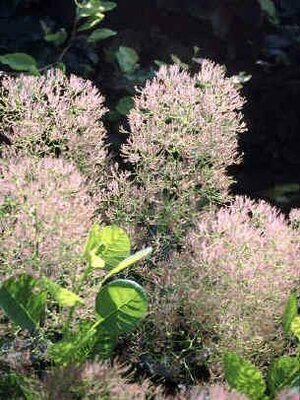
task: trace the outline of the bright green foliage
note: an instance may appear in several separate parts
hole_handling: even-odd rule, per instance
[[[116,2],[97,0],[85,0],[80,2],[75,1],[77,8],[77,19],[80,21],[83,17],[85,20],[85,22],[79,26],[78,31],[84,31],[93,28],[104,19],[104,13],[113,10],[116,6]]]
[[[300,359],[297,357],[289,357],[281,357],[273,362],[271,366],[268,378],[268,387],[270,391],[273,396],[278,392],[283,389],[291,386],[293,382],[300,374]]]
[[[122,229],[115,226],[109,226],[102,229],[97,225],[94,224],[89,234],[89,237],[85,247],[84,254],[88,259],[93,268],[99,268],[101,265],[101,258],[105,263],[105,269],[110,270],[116,266],[125,258],[129,256],[130,252],[130,240],[127,234]]]
[[[46,298],[46,294],[43,290],[38,293],[33,291],[37,285],[37,279],[34,278],[27,274],[23,274],[15,278],[11,278],[2,283],[0,289],[0,306],[9,318],[23,329],[33,332],[38,326],[45,308]]]
[[[34,75],[38,75],[39,73],[37,67],[37,63],[35,59],[31,56],[25,53],[9,53],[11,54],[7,54],[0,56],[0,62],[3,64],[7,65],[12,69],[16,71],[19,71],[28,72]]]
[[[82,299],[76,294],[62,287],[56,283],[47,278],[43,277],[40,281],[41,286],[47,291],[49,292],[49,293],[60,306],[65,307],[72,307],[79,303],[84,304],[83,299]]]
[[[121,272],[143,258],[147,257],[152,251],[152,247],[149,247],[137,252],[123,260],[106,275],[102,282],[102,284],[108,279],[114,275]]]
[[[54,363],[61,365],[84,362],[88,358],[95,356],[105,359],[110,356],[116,344],[119,335],[131,331],[145,315],[148,307],[148,301],[144,289],[133,280],[120,279],[105,283],[111,277],[123,271],[144,257],[148,256],[152,250],[151,248],[144,249],[130,256],[130,241],[128,235],[121,229],[115,226],[101,228],[94,224],[90,230],[84,251],[84,257],[87,261],[87,265],[74,292],[62,287],[58,284],[45,277],[36,279],[27,274],[23,274],[16,278],[10,278],[0,286],[0,305],[9,318],[23,329],[33,331],[37,329],[46,304],[46,298],[48,294],[62,307],[71,307],[68,318],[63,327],[63,337],[60,342],[51,344],[48,354]],[[100,282],[95,304],[95,319],[87,320],[73,319],[76,307],[84,305],[83,299],[77,295],[89,279],[93,268],[103,266],[109,272]]]
[[[95,342],[96,336],[96,329],[92,321],[81,321],[77,326],[75,332],[70,332],[59,342],[52,344],[49,349],[48,354],[55,364],[60,365],[66,365],[74,362],[79,363],[84,362],[90,355]]]
[[[224,364],[225,376],[227,381],[231,387],[244,394],[252,400],[260,400],[265,398],[265,394],[266,386],[264,379],[261,372],[250,362],[242,358],[238,354],[231,352],[225,354],[224,360]]]
[[[83,254],[85,258],[88,258],[90,252],[95,248],[97,248],[97,246],[101,236],[100,233],[101,229],[99,225],[97,224],[93,224],[89,231],[88,237],[86,242]]]
[[[291,324],[291,331],[297,338],[300,342],[300,317],[298,314],[293,320]]]
[[[283,318],[283,326],[284,332],[287,336],[291,333],[291,324],[293,320],[298,314],[298,306],[297,297],[295,293],[291,293],[288,299],[284,313]]]
[[[144,289],[135,282],[130,280],[118,279],[104,286],[99,292],[96,299],[96,311],[101,319],[101,325],[108,332],[115,336],[126,332],[130,332],[145,315],[147,310],[148,302]]]
[[[10,399],[12,400],[17,399],[32,400],[40,398],[37,392],[33,390],[32,385],[30,385],[30,379],[23,375],[13,372],[7,374],[3,374],[0,378],[0,399]]]

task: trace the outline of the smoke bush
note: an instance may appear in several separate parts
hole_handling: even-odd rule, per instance
[[[63,271],[64,267],[70,265],[81,253],[83,244],[90,225],[94,209],[93,203],[88,195],[82,176],[72,164],[60,159],[46,158],[38,160],[26,157],[9,160],[2,160],[0,164],[0,213],[1,231],[0,242],[1,274],[9,274],[9,268],[13,270],[26,266],[32,268],[41,268],[44,273],[57,275]]]
[[[185,321],[190,331],[200,335],[202,343],[213,351],[212,362],[216,371],[220,372],[220,359],[224,350],[232,350],[252,360],[259,366],[264,366],[276,355],[281,354],[284,349],[285,342],[281,327],[281,320],[287,299],[291,291],[300,285],[300,245],[299,234],[277,210],[263,201],[256,203],[247,198],[237,197],[230,207],[221,208],[218,212],[209,212],[201,216],[187,237],[181,254],[175,254],[173,260],[163,265],[158,272],[153,271],[153,281],[160,285],[160,302],[153,300],[153,317],[160,331],[176,332],[176,311]]]
[[[148,81],[135,99],[135,105],[129,115],[130,135],[128,143],[123,146],[122,152],[126,162],[132,165],[133,169],[131,186],[126,189],[127,195],[132,192],[131,203],[125,205],[135,218],[135,224],[146,227],[150,233],[155,235],[158,233],[172,235],[173,239],[181,235],[190,224],[198,210],[211,203],[220,203],[228,199],[228,190],[232,180],[226,175],[226,167],[238,161],[237,150],[237,134],[245,130],[240,110],[244,103],[231,79],[225,77],[224,69],[208,61],[204,61],[200,72],[194,76],[182,70],[177,66],[161,67],[153,81]],[[110,209],[111,214],[115,211]],[[118,213],[118,208],[114,215]]]
[[[6,148],[4,152],[13,150],[23,154],[31,154],[42,156],[52,155],[72,159],[83,172],[94,176],[98,168],[101,172],[106,157],[104,142],[105,130],[100,120],[106,110],[103,105],[104,99],[97,89],[93,86],[91,82],[72,75],[68,78],[59,70],[50,70],[44,75],[39,77],[23,75],[16,77],[5,77],[2,82],[2,87],[0,93],[0,101],[1,121],[3,134],[13,143],[10,149]]]
[[[163,396],[159,388],[152,387],[149,382],[145,381],[141,384],[133,383],[130,376],[126,378],[126,373],[129,374],[125,367],[117,364],[111,365],[107,363],[88,362],[80,366],[71,366],[58,369],[54,369],[48,375],[44,381],[41,398],[46,400],[50,398],[54,400],[62,399],[72,399],[76,398],[80,399],[119,400],[145,400],[149,398],[154,398],[158,400],[168,399]],[[178,398],[178,400],[183,400],[183,398]]]

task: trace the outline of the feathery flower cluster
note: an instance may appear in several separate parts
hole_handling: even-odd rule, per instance
[[[103,105],[104,99],[97,89],[93,86],[91,82],[72,75],[68,78],[59,70],[50,70],[45,75],[38,77],[22,75],[18,77],[5,77],[2,82],[2,86],[0,94],[0,105],[2,132],[12,142],[12,146],[3,150],[41,156],[61,156],[73,160],[79,169],[88,175],[95,175],[98,169],[102,170],[106,155],[104,142],[105,130],[100,120],[106,110]]]
[[[107,363],[88,362],[80,366],[70,366],[65,368],[55,369],[47,376],[44,382],[41,399],[72,399],[76,398],[85,399],[91,399],[128,400],[145,400],[151,397],[160,400],[167,399],[162,396],[159,389],[155,389],[146,381],[141,384],[133,383],[129,383],[129,380],[124,377],[126,373],[126,368],[117,364],[111,365]]]
[[[300,208],[295,208],[291,210],[289,215],[289,219],[291,223],[291,224],[294,228],[298,228],[300,231]]]
[[[300,286],[300,244],[299,233],[290,226],[281,213],[263,201],[256,203],[247,198],[237,197],[230,207],[221,209],[217,212],[211,212],[204,214],[187,237],[186,242],[181,254],[177,254],[165,269],[164,276],[160,275],[161,285],[165,285],[164,292],[169,294],[165,297],[178,295],[177,303],[183,305],[185,318],[190,320],[190,325],[203,332],[205,344],[213,350],[212,362],[218,361],[225,349],[235,351],[248,358],[254,358],[258,367],[260,362],[265,365],[273,356],[282,352],[285,344],[281,328],[281,319],[287,299],[292,290]],[[170,304],[167,298],[161,300],[160,304]],[[162,312],[156,304],[157,313],[159,317]]]
[[[10,274],[9,267],[14,271],[23,266],[34,268],[34,264],[42,272],[56,276],[63,272],[64,268],[69,266],[81,253],[85,238],[91,223],[94,210],[93,202],[89,196],[82,176],[72,164],[60,159],[44,158],[39,160],[28,157],[9,160],[2,160],[0,166],[0,218],[2,232],[0,238],[0,255],[2,259],[1,266],[6,266],[6,270],[1,269],[1,275]]]
[[[247,397],[239,393],[235,392],[230,392],[223,387],[224,386],[217,385],[213,385],[207,388],[196,390],[195,389],[190,398],[190,400],[207,400],[205,399],[214,400],[247,400]]]
[[[161,67],[153,81],[148,81],[135,100],[135,105],[129,115],[129,121],[131,134],[128,143],[123,146],[122,152],[125,160],[134,165],[133,180],[140,192],[139,199],[142,197],[144,218],[139,218],[152,231],[161,231],[176,235],[190,225],[196,212],[207,204],[221,202],[228,198],[228,190],[232,180],[226,174],[226,167],[238,161],[237,150],[237,134],[245,130],[240,111],[244,103],[231,79],[225,77],[224,69],[209,61],[204,61],[200,72],[194,76],[182,70],[177,66]]]

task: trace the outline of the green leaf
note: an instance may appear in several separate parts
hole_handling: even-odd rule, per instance
[[[130,96],[124,96],[126,97],[122,97],[118,102],[116,106],[116,110],[122,115],[127,115],[134,105],[134,101],[132,97]]]
[[[122,72],[126,73],[130,73],[134,71],[136,68],[139,57],[136,51],[132,48],[127,47],[123,46],[120,46],[118,50],[115,54],[116,59]]]
[[[102,13],[113,10],[116,6],[116,2],[97,0],[88,0],[90,1],[85,1],[81,3],[77,3],[77,14],[79,18],[89,17],[93,17],[95,15],[99,13]]]
[[[266,15],[270,22],[276,25],[279,24],[279,20],[277,11],[273,1],[271,0],[258,0],[259,3],[262,11]]]
[[[227,352],[224,357],[224,363],[225,377],[230,386],[235,389],[239,392],[244,394],[252,400],[261,400],[264,396],[266,385],[263,377],[261,372],[250,362],[242,358],[238,354],[231,352]]]
[[[0,287],[0,306],[9,318],[23,329],[34,331],[38,325],[45,308],[46,300],[46,293],[44,292],[35,293],[34,291],[37,287],[37,280],[29,275],[27,274],[22,274],[15,278],[11,278],[2,283]]]
[[[88,258],[90,254],[91,250],[92,250],[98,246],[100,242],[101,238],[101,229],[99,225],[100,224],[93,224],[89,231],[88,237],[86,242],[85,245],[83,254],[85,258]]]
[[[298,302],[297,297],[295,293],[291,293],[288,299],[285,309],[283,317],[283,325],[284,333],[288,336],[291,332],[291,324],[293,320],[298,314]]]
[[[7,54],[0,56],[0,62],[3,64],[7,65],[12,69],[18,71],[30,72],[31,73],[35,75],[39,74],[37,67],[37,63],[35,59],[31,56],[25,53],[9,53],[11,54]]]
[[[116,266],[125,258],[130,255],[130,239],[124,230],[116,226],[109,226],[102,228],[97,224],[94,224],[91,228],[84,249],[84,256],[93,268],[103,268],[105,262],[105,268],[109,270]]]
[[[81,321],[76,331],[66,337],[62,341],[52,344],[48,351],[48,355],[51,360],[57,365],[67,365],[73,363],[81,363],[88,359],[90,355],[96,340],[96,328],[91,321]]]
[[[82,298],[81,298],[76,294],[62,287],[58,284],[54,282],[47,278],[42,278],[40,281],[41,286],[49,292],[50,294],[60,306],[68,307],[72,307],[79,303],[84,304],[84,302]]]
[[[268,378],[268,386],[272,395],[275,396],[276,393],[285,388],[290,386],[295,379],[300,373],[300,363],[298,357],[293,357],[283,356],[274,361],[275,362],[271,365],[270,372]]]
[[[104,12],[110,11],[116,8],[117,4],[115,2],[109,1],[103,1],[101,0],[100,3],[100,9],[103,13]]]
[[[98,13],[96,13],[98,14],[92,17],[88,18],[86,22],[79,26],[77,30],[80,32],[83,31],[88,30],[93,28],[104,19],[104,14]]]
[[[91,43],[95,43],[104,40],[117,34],[117,32],[110,29],[104,28],[100,29],[97,29],[92,32],[87,39],[88,42]]]
[[[101,324],[97,326],[95,337],[96,337],[94,345],[91,351],[93,355],[98,357],[103,360],[110,358],[116,345],[117,341],[117,336],[108,332]]]
[[[291,324],[291,332],[296,336],[299,341],[300,341],[300,316],[298,316],[294,318]]]
[[[299,390],[300,390],[300,373],[291,383],[291,388],[295,388]]]
[[[90,265],[93,269],[101,269],[105,267],[105,262],[102,257],[101,257],[96,254],[97,250],[97,248],[96,248],[92,250],[91,249],[89,261]]]
[[[63,28],[58,31],[54,33],[47,33],[44,37],[45,41],[50,43],[54,43],[57,46],[59,46],[65,42],[68,36],[66,30]]]
[[[99,231],[96,255],[101,257],[105,262],[105,269],[109,270],[113,268],[118,265],[120,261],[129,256],[130,252],[130,240],[128,236],[124,230],[116,226],[108,226],[103,228]]]
[[[119,279],[112,282],[103,287],[99,292],[96,299],[96,311],[100,318],[102,328],[110,335],[114,337],[122,333],[130,332],[145,315],[147,311],[148,303],[147,297],[143,288],[135,282],[130,280]]]
[[[101,283],[102,284],[108,279],[114,275],[121,272],[143,258],[148,256],[152,251],[152,247],[149,247],[139,251],[123,260],[105,276]]]

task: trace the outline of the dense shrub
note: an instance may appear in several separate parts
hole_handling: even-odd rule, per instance
[[[81,254],[87,232],[90,226],[93,213],[93,203],[87,192],[84,180],[73,164],[60,159],[46,158],[40,160],[27,157],[9,160],[2,160],[0,166],[0,213],[1,231],[0,242],[1,274],[8,274],[13,270],[26,266],[32,268],[42,269],[43,273],[55,275],[63,272],[65,266],[70,265]]]
[[[220,361],[224,350],[232,350],[253,360],[259,366],[265,366],[273,357],[282,353],[286,344],[281,327],[281,319],[288,296],[293,289],[299,288],[300,278],[300,269],[299,265],[300,251],[299,233],[290,226],[283,215],[263,201],[256,203],[246,198],[237,197],[230,207],[221,208],[218,212],[209,212],[201,216],[187,238],[181,254],[175,254],[173,259],[163,264],[159,270],[149,270],[154,289],[152,313],[149,319],[153,330],[142,333],[139,342],[150,348],[151,340],[165,345],[170,337],[178,336],[184,325],[187,332],[184,337],[194,337],[193,344],[194,354],[199,344],[210,350],[213,372],[220,372]]]
[[[2,132],[12,144],[9,151],[40,156],[62,156],[73,161],[86,174],[94,176],[102,171],[106,154],[104,143],[105,130],[100,120],[106,110],[103,105],[104,98],[90,81],[79,78],[73,75],[68,78],[59,70],[50,70],[44,75],[39,77],[22,75],[15,77],[4,77],[0,93],[0,113]]]
[[[123,145],[122,152],[125,160],[133,170],[131,174],[131,184],[121,176],[112,185],[114,207],[109,207],[109,217],[113,219],[125,214],[129,215],[129,222],[146,229],[149,235],[172,237],[173,245],[189,227],[198,211],[208,204],[221,203],[228,199],[228,192],[232,179],[226,175],[226,167],[238,161],[237,150],[237,134],[245,130],[240,110],[244,103],[231,79],[225,77],[225,70],[209,61],[204,61],[200,72],[193,76],[174,65],[170,67],[162,66],[153,81],[148,81],[136,98],[134,107],[129,114],[130,136],[127,144]]]

